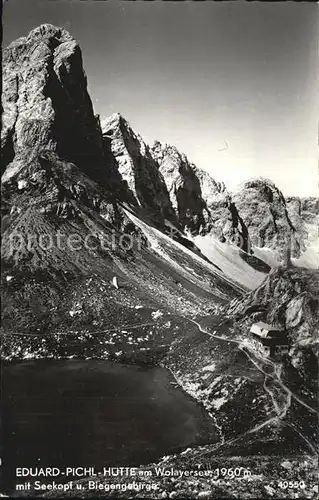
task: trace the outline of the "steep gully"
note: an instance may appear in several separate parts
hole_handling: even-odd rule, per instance
[[[212,448],[207,454],[225,444],[230,445],[249,434],[256,432],[266,426],[284,419],[291,405],[292,398],[312,412],[318,414],[316,410],[303,401],[284,384],[281,379],[281,375],[282,365],[274,363],[273,361],[259,358],[254,359],[248,352],[244,342],[220,336],[210,332],[204,328],[196,320],[187,318],[198,327],[199,331],[207,335],[213,339],[219,339],[226,342],[235,343],[238,347],[247,357],[254,366],[265,375],[263,384],[264,390],[270,395],[277,416],[272,417],[233,439],[226,441],[222,438],[222,442]],[[307,437],[302,434],[294,426],[287,422],[281,422],[285,425],[293,429],[306,443],[314,455],[318,454],[317,450]],[[279,385],[282,390],[281,396],[282,401],[278,402],[274,388],[266,383],[270,380]],[[272,368],[271,372],[267,371],[267,368]]]

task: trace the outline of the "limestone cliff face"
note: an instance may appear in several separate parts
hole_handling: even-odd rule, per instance
[[[274,251],[280,261],[282,260],[287,248],[291,246],[291,256],[298,257],[305,249],[305,240],[307,237],[307,232],[303,220],[297,212],[293,211],[293,216],[288,211],[285,199],[282,193],[269,179],[257,178],[245,182],[238,191],[233,194],[233,200],[241,216],[244,221],[249,233],[251,244],[258,247],[265,247]]]
[[[75,40],[65,29],[46,24],[31,31],[28,36],[20,38],[9,45],[3,54],[3,122],[1,142],[2,150],[3,184],[7,184],[5,199],[10,213],[15,194],[27,193],[32,184],[45,177],[45,189],[51,189],[47,176],[48,169],[43,167],[47,157],[55,168],[61,165],[74,176],[73,187],[76,193],[78,184],[93,181],[109,193],[106,197],[114,203],[125,202],[135,206],[137,213],[164,229],[166,219],[179,229],[195,236],[214,235],[223,242],[230,242],[249,252],[252,246],[271,248],[281,261],[288,244],[292,240],[292,257],[298,257],[304,251],[309,238],[315,238],[318,215],[318,200],[289,198],[287,204],[282,194],[270,181],[259,179],[246,182],[240,190],[231,195],[222,182],[217,182],[206,172],[199,169],[174,147],[156,142],[151,149],[118,112],[101,123],[99,117],[94,114],[83,67],[81,51]],[[52,185],[52,197],[56,196],[55,203],[67,203],[72,197],[63,189]],[[87,176],[87,180],[78,180],[81,173]]]
[[[179,152],[176,147],[155,142],[152,148],[152,154],[159,164],[159,168],[165,180],[172,204],[182,228],[195,236],[211,234],[216,236],[223,242],[231,242],[247,252],[253,252],[253,247],[260,247],[272,250],[279,262],[286,258],[288,249],[290,249],[291,257],[298,257],[304,252],[309,241],[315,239],[315,230],[318,217],[318,202],[315,198],[303,199],[288,199],[287,204],[283,195],[277,187],[269,179],[258,178],[247,181],[234,193],[228,192],[223,182],[216,182],[209,174],[190,163],[186,155]]]
[[[209,234],[213,234],[223,241],[230,241],[240,246],[245,251],[248,247],[248,234],[245,225],[232,201],[231,196],[222,182],[217,182],[206,172],[198,168],[188,160],[185,154],[179,152],[173,145],[163,145],[157,141],[152,148],[152,154],[159,164],[159,168],[165,180],[172,204],[182,228],[195,236]]]
[[[2,176],[2,210],[4,218],[2,241],[3,249],[2,256],[7,265],[26,266],[33,270],[41,267],[90,272],[95,265],[91,252],[79,252],[81,263],[78,267],[74,254],[65,252],[44,252],[38,245],[35,249],[12,250],[10,236],[13,231],[52,238],[60,227],[67,224],[69,233],[76,232],[82,239],[91,232],[97,234],[104,230],[110,233],[114,229],[122,231],[125,224],[118,202],[126,199],[126,190],[116,166],[109,143],[103,140],[99,117],[94,115],[82,62],[81,50],[70,34],[64,29],[46,24],[31,31],[27,37],[22,37],[10,44],[3,54],[3,125],[1,141],[4,172]]]
[[[3,52],[3,89],[2,104],[3,108],[2,153],[2,165],[5,170],[4,181],[31,163],[44,150],[52,151],[68,161],[74,162],[79,168],[97,181],[104,182],[108,179],[107,166],[104,162],[102,139],[99,123],[93,112],[91,100],[87,91],[87,80],[83,69],[81,51],[77,43],[65,29],[46,24],[34,29],[25,37],[20,38],[10,44]]]
[[[311,197],[304,198],[294,197],[286,197],[286,203],[289,216],[292,222],[296,227],[301,225],[305,227],[307,231],[306,244],[309,245],[318,240],[319,214],[319,198]]]
[[[157,141],[152,148],[152,154],[159,164],[159,169],[165,181],[172,205],[183,229],[187,229],[191,231],[198,230],[205,225],[205,214],[207,210],[205,202],[202,197],[200,183],[193,165],[189,163],[187,157],[179,152],[174,146],[163,146]]]
[[[319,198],[313,197],[300,197],[293,196],[289,197],[286,197],[286,202],[289,213],[294,211],[298,213],[302,217],[305,222],[312,222],[313,219],[319,215]]]
[[[155,160],[152,156],[150,150],[141,137],[134,132],[129,124],[118,112],[108,118],[102,121],[103,141],[110,141],[112,154],[114,156],[118,171],[126,184],[130,194],[130,200],[142,209],[148,210],[153,219],[162,222],[166,219],[176,223],[176,219],[165,183],[162,175]]]

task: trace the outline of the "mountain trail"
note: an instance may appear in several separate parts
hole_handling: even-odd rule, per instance
[[[271,398],[277,417],[272,417],[261,423],[237,437],[219,444],[215,449],[223,444],[232,444],[247,435],[258,431],[264,427],[274,422],[282,421],[286,416],[288,411],[291,406],[291,399],[293,398],[302,405],[312,412],[318,413],[317,411],[304,402],[289,389],[281,380],[281,365],[273,362],[270,360],[262,360],[263,363],[273,367],[273,373],[267,373],[259,363],[250,356],[245,348],[241,346],[241,342],[236,340],[216,335],[211,333],[204,328],[195,320],[191,319],[201,332],[206,334],[212,338],[215,338],[223,340],[227,342],[236,343],[241,351],[244,352],[247,357],[255,367],[265,375],[263,386],[264,390],[268,393]],[[306,443],[308,447],[310,447],[314,454],[317,454],[317,451],[310,441],[297,429],[292,424],[285,422],[282,423],[288,426],[294,430]],[[269,386],[267,382],[269,379],[276,383],[284,391],[277,395],[273,387]]]

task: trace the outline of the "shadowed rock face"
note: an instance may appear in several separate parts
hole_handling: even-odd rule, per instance
[[[205,224],[204,212],[207,211],[205,202],[202,197],[200,183],[193,165],[189,163],[185,155],[178,152],[176,148],[172,146],[163,146],[157,141],[152,148],[152,153],[154,157],[158,162],[160,171],[164,178],[169,193],[170,199],[180,223],[183,229],[193,230],[197,230]]]
[[[27,37],[23,37],[13,42],[3,52],[3,129],[2,134],[3,166],[6,170],[2,180],[6,180],[35,159],[39,153],[46,149],[53,151],[66,160],[74,162],[83,171],[99,182],[107,181],[107,167],[104,163],[102,139],[98,121],[94,115],[91,100],[87,91],[87,80],[83,69],[81,51],[75,40],[65,29],[46,24],[32,30]]]
[[[280,261],[283,257],[285,252],[291,241],[291,256],[298,257],[305,249],[305,241],[307,237],[307,232],[302,219],[295,210],[288,213],[286,202],[284,197],[280,190],[270,180],[264,179],[254,179],[244,183],[240,190],[233,194],[233,200],[238,210],[248,229],[251,242],[252,245],[259,247],[266,247],[273,250]]]
[[[152,148],[152,154],[159,164],[160,171],[165,180],[172,204],[183,229],[191,232],[194,236],[199,235],[212,234],[224,241],[231,241],[238,245],[246,251],[248,247],[248,232],[223,182],[217,182],[206,172],[198,168],[187,159],[186,155],[179,152],[175,147],[155,142]]]
[[[279,262],[284,259],[289,247],[292,257],[298,257],[305,251],[308,241],[314,238],[312,234],[318,211],[318,200],[314,198],[305,199],[291,198],[287,204],[283,195],[273,182],[266,179],[256,179],[245,182],[237,192],[230,194],[223,183],[217,182],[207,173],[188,161],[187,157],[172,146],[155,142],[152,148],[152,154],[159,164],[159,168],[165,180],[172,204],[182,228],[196,236],[211,234],[217,236],[222,242],[229,241],[247,252],[254,246],[267,248],[273,250]]]
[[[106,120],[102,121],[103,141],[110,141],[112,154],[113,154],[119,172],[123,180],[126,184],[131,195],[131,201],[143,209],[148,209],[154,220],[158,219],[159,222],[163,222],[165,218],[175,223],[177,222],[163,177],[154,158],[152,156],[149,148],[140,136],[134,133],[128,122],[119,114],[119,113],[115,113]]]
[[[287,197],[286,202],[288,213],[291,219],[294,223],[296,215],[300,217],[305,224],[318,226],[319,222],[319,199],[314,197],[298,198],[300,197]]]

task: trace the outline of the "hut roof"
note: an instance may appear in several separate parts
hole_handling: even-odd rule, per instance
[[[250,332],[255,334],[263,338],[265,338],[272,335],[272,333],[279,332],[280,332],[280,328],[278,328],[264,322],[256,322],[258,323],[254,323],[251,327]]]

